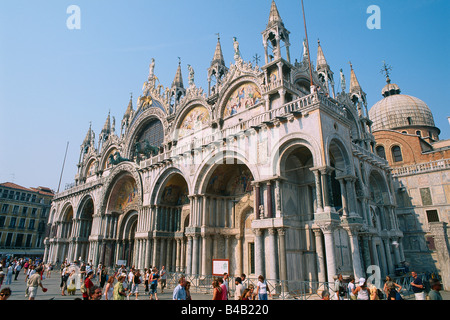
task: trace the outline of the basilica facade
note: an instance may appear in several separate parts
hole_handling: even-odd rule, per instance
[[[375,142],[368,113],[366,98],[352,66],[349,90],[342,69],[339,78],[341,91],[336,93],[334,77],[319,42],[315,66],[312,62],[306,41],[299,59],[291,60],[289,34],[273,1],[268,22],[262,33],[265,54],[264,65],[260,66],[243,60],[240,54],[238,39],[234,38],[234,62],[226,66],[219,37],[208,72],[208,89],[196,87],[193,67],[188,65],[189,83],[184,86],[180,62],[172,85],[166,88],[156,80],[155,59],[150,62],[149,74],[135,108],[131,99],[118,128],[109,115],[96,141],[94,131],[90,128],[81,146],[78,170],[73,187],[57,194],[53,200],[45,246],[44,261],[82,260],[113,267],[120,260],[141,269],[151,266],[164,266],[170,271],[196,275],[211,275],[215,260],[227,260],[231,275],[245,273],[251,277],[263,275],[268,279],[330,282],[337,273],[364,277],[369,266],[378,266],[381,275],[393,274],[396,266],[405,260],[400,242],[403,237],[395,212],[396,202],[390,168],[387,161],[374,152]]]

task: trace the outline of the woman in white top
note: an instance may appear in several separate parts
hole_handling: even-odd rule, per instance
[[[264,278],[261,274],[258,278],[258,280],[256,294],[257,295],[259,300],[268,300],[268,293],[270,296],[270,291]]]
[[[357,300],[370,300],[370,293],[368,288],[367,287],[365,278],[360,278],[359,282],[359,286],[355,289],[353,290],[353,294],[357,296]]]

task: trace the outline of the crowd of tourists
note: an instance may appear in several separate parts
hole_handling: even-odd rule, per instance
[[[12,294],[10,284],[22,274],[26,283],[25,297],[30,300],[35,300],[39,287],[44,292],[48,291],[43,284],[43,280],[51,278],[53,273],[57,272],[61,279],[60,286],[62,296],[73,295],[75,300],[137,300],[141,299],[158,300],[158,293],[162,294],[167,288],[167,271],[163,265],[159,270],[156,266],[147,268],[142,271],[133,267],[119,266],[110,273],[106,267],[100,264],[96,267],[91,263],[86,263],[81,261],[70,263],[66,261],[61,264],[57,270],[51,263],[44,264],[41,260],[21,259],[0,260],[0,300],[7,300]],[[378,288],[364,278],[356,279],[352,276],[344,280],[343,275],[337,275],[334,284],[319,292],[322,300],[403,300],[403,287],[387,275],[382,287]],[[256,282],[250,282],[245,274],[232,278],[225,272],[222,276],[216,277],[211,284],[212,293],[209,299],[216,300],[267,300],[272,296],[269,284],[261,274]],[[417,273],[413,271],[410,286],[416,300],[442,300],[441,292],[442,286],[440,281],[434,277],[430,281],[430,285],[426,288],[427,281],[421,278]],[[191,291],[191,284],[185,276],[179,276],[178,283],[171,293],[173,300],[192,300]],[[76,295],[77,289],[81,293],[81,297]],[[234,286],[229,282],[234,280]]]
[[[402,292],[403,288],[400,284],[396,283],[390,276],[386,276],[384,284],[382,288],[378,288],[372,283],[368,283],[365,278],[361,278],[356,281],[354,277],[350,276],[348,280],[345,282],[341,273],[336,278],[333,288],[329,290],[323,290],[321,294],[322,300],[400,300],[404,300]],[[442,289],[441,281],[436,278],[430,279],[430,289],[427,293],[426,283],[414,270],[411,274],[412,280],[410,284],[410,288],[414,295],[415,300],[443,300],[440,292]]]

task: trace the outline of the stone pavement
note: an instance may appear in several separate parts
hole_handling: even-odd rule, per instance
[[[59,272],[53,272],[51,277],[43,280],[43,286],[49,290],[45,294],[39,287],[36,300],[73,300],[76,298],[83,298],[81,293],[78,289],[74,296],[72,295],[61,296],[60,286],[60,279]],[[9,300],[28,300],[25,296],[26,283],[25,282],[25,275],[21,271],[17,281],[13,281],[11,285],[2,284],[1,288],[8,287],[12,290],[12,294]],[[159,293],[161,288],[158,288],[158,298],[161,300],[172,300],[173,287],[171,288],[167,288],[163,294]],[[212,300],[212,294],[198,293],[193,292],[191,295],[193,300]],[[140,284],[140,291],[139,300],[149,300],[149,296],[144,294],[144,285]],[[441,291],[444,300],[450,300],[450,291]],[[129,300],[135,300],[135,296],[131,296]],[[94,278],[94,284],[99,284]],[[408,299],[413,300],[412,296]]]

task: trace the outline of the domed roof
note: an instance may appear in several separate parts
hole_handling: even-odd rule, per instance
[[[390,83],[390,80],[382,90],[382,94],[384,98],[375,104],[369,111],[369,119],[373,122],[372,129],[373,131],[384,130],[384,129],[393,130],[410,126],[418,127],[417,126],[435,127],[434,119],[431,111],[425,102],[415,97],[407,95],[400,94],[400,89],[398,85]]]

